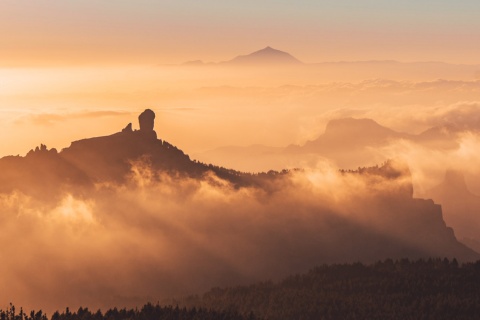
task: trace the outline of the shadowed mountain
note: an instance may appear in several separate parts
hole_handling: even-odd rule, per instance
[[[365,165],[375,159],[370,148],[380,146],[396,139],[411,139],[411,135],[397,132],[382,126],[370,119],[362,119],[345,118],[330,121],[327,125],[324,133],[314,141],[309,141],[302,146],[296,145],[291,145],[283,148],[258,145],[243,147],[223,147],[204,152],[195,156],[203,161],[220,163],[229,166],[245,169],[254,167],[255,163],[262,169],[270,167],[298,167],[301,163],[306,164],[310,163],[315,164],[319,156],[336,162],[339,167],[355,167]],[[352,158],[357,162],[352,165]],[[377,159],[381,162],[386,159]]]
[[[271,48],[268,46],[263,49],[254,52],[247,55],[241,55],[236,57],[230,61],[222,62],[222,64],[242,65],[261,65],[284,64],[299,65],[303,63],[286,52]]]
[[[184,67],[191,67],[190,71],[199,66],[212,66],[212,71],[216,72],[225,69],[227,73],[221,76],[232,76],[230,68],[214,68],[220,66],[243,67],[247,66],[258,67],[272,67],[269,74],[271,77],[273,71],[277,77],[285,78],[286,83],[305,82],[307,78],[315,82],[346,81],[363,81],[367,79],[376,79],[417,80],[430,81],[434,79],[465,80],[479,80],[480,65],[457,64],[427,61],[407,62],[390,60],[368,61],[340,61],[313,63],[305,63],[287,52],[275,49],[268,46],[260,50],[244,55],[239,55],[233,58],[212,62],[204,62],[194,58],[180,65]],[[255,72],[256,68],[247,68],[243,71]]]
[[[480,242],[479,232],[480,228],[480,197],[471,193],[467,186],[463,173],[460,171],[448,170],[442,183],[428,191],[426,195],[435,201],[442,204],[444,211],[445,221],[454,228],[456,234],[459,239],[466,239],[465,243],[475,243],[479,249],[478,242]]]
[[[458,139],[461,133],[463,133],[466,131],[477,131],[477,128],[462,128],[458,126],[450,124],[445,124],[430,128],[421,133],[414,138],[414,141],[423,145],[433,148],[447,149],[458,148]]]
[[[443,222],[441,207],[430,200],[414,199],[411,178],[408,167],[400,163],[389,161],[382,166],[364,168],[354,171],[342,171],[338,178],[351,193],[348,203],[330,208],[316,205],[297,204],[291,209],[306,205],[301,211],[318,216],[312,220],[321,219],[318,230],[313,234],[308,232],[293,242],[270,250],[269,261],[284,261],[286,265],[278,268],[278,275],[318,263],[355,260],[370,261],[390,257],[411,257],[446,256],[466,260],[478,258],[477,254],[457,242],[452,230]],[[16,190],[44,201],[53,201],[63,197],[65,193],[80,195],[84,197],[95,197],[95,186],[104,183],[127,185],[133,170],[148,170],[154,180],[157,173],[168,174],[180,183],[186,178],[202,182],[211,173],[219,180],[213,184],[229,183],[236,188],[246,188],[267,198],[272,194],[285,192],[289,196],[296,196],[286,191],[304,174],[300,171],[294,172],[289,171],[250,174],[193,161],[182,151],[167,142],[157,138],[154,128],[155,113],[147,109],[139,116],[140,130],[133,130],[130,123],[122,131],[112,135],[76,141],[59,153],[44,146],[28,153],[26,157],[5,157],[0,160],[0,171],[7,173],[0,177],[1,192],[7,194]],[[323,136],[307,148],[326,148],[331,142],[334,146],[345,141],[345,148],[351,149],[358,131],[365,133],[355,142],[364,145],[381,143],[391,138],[403,138],[408,136],[385,128],[368,119],[345,119],[330,122]],[[270,237],[280,243],[286,242],[283,230],[268,230]],[[361,213],[357,218],[351,219],[346,217],[355,215]],[[299,254],[307,259],[294,258]],[[354,187],[350,186],[351,181],[356,181]],[[263,152],[263,147],[259,146],[258,152]],[[358,190],[358,183],[365,186]],[[293,229],[306,227],[301,224]],[[357,221],[360,217],[368,222]],[[301,261],[293,264],[289,261]]]
[[[64,196],[62,191],[76,191],[80,192],[82,188],[91,188],[95,183],[110,182],[122,183],[128,179],[134,162],[145,163],[154,170],[169,173],[174,173],[186,177],[200,178],[208,172],[212,172],[220,178],[228,181],[236,186],[252,186],[263,183],[268,180],[273,180],[282,173],[273,172],[254,175],[193,161],[181,150],[166,141],[157,138],[156,132],[153,130],[155,114],[149,108],[139,116],[140,130],[132,130],[131,122],[120,132],[107,136],[84,139],[72,142],[70,146],[59,152],[55,149],[48,150],[46,146],[42,145],[31,151],[24,157],[18,156],[7,156],[0,159],[0,169],[3,173],[0,177],[0,192],[7,193],[18,190],[27,194],[41,197],[45,199]]]
[[[369,165],[384,161],[377,152],[378,148],[387,146],[391,143],[401,140],[410,141],[431,148],[448,149],[458,147],[457,137],[466,129],[450,125],[439,126],[431,128],[417,135],[395,131],[379,124],[371,119],[342,118],[329,121],[326,126],[324,133],[314,140],[308,141],[303,145],[292,145],[282,148],[257,145],[244,147],[232,146],[218,148],[194,155],[202,161],[220,163],[226,166],[234,167],[244,170],[254,171],[253,158],[258,165],[257,169],[284,167],[296,167],[310,163],[315,164],[320,159],[326,159],[332,161],[340,167],[347,168]]]
[[[480,240],[476,239],[468,238],[464,238],[460,241],[477,252],[480,252]]]
[[[387,319],[393,320],[420,319],[448,320],[453,319],[477,319],[476,315],[480,313],[480,262],[459,265],[457,260],[433,259],[412,261],[407,259],[395,260],[388,259],[368,266],[360,263],[327,265],[317,266],[307,273],[291,275],[278,282],[266,281],[242,286],[216,287],[203,294],[189,296],[182,299],[176,299],[169,303],[216,310],[237,310],[244,315],[253,314],[262,319],[269,320],[314,319]]]
[[[457,139],[461,133],[473,129],[471,128],[463,128],[453,125],[441,125],[430,128],[416,135],[393,130],[379,124],[375,121],[371,119],[342,118],[342,119],[331,120],[327,125],[324,134],[312,141],[308,141],[302,146],[291,146],[287,147],[287,151],[302,152],[314,152],[329,155],[331,152],[334,156],[336,152],[351,152],[374,148],[383,147],[393,142],[400,140],[404,140],[417,143],[427,147],[446,149],[458,147]]]
[[[336,150],[342,150],[354,148],[374,147],[383,145],[395,139],[410,139],[413,137],[405,133],[400,133],[380,125],[372,119],[365,119],[343,118],[344,119],[331,120],[327,125],[324,134],[315,140],[307,142],[304,146],[300,147],[303,152],[321,151],[324,150],[328,152]],[[291,146],[290,150],[295,151],[295,146]]]
[[[68,161],[58,153],[56,149],[47,150],[46,145],[42,145],[31,151],[24,157],[16,156],[8,156],[0,159],[0,170],[2,173],[0,176],[0,193],[9,193],[15,191],[19,191],[28,195],[35,197],[54,200],[57,197],[63,197],[59,190],[81,189],[92,187],[92,182],[91,177],[84,171],[79,168],[74,164]]]
[[[240,55],[230,60],[216,63],[205,63],[200,60],[189,61],[182,64],[188,66],[215,65],[247,66],[269,66],[282,65],[289,66],[287,65],[296,66],[303,65],[303,63],[299,60],[290,54],[286,52],[275,49],[268,46],[262,49],[246,55]]]

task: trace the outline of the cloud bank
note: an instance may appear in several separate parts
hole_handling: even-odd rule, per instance
[[[374,174],[367,179],[358,174],[343,174],[324,164],[316,169],[292,173],[264,188],[239,188],[209,173],[201,179],[184,178],[152,171],[147,163],[135,162],[126,184],[100,183],[91,192],[64,190],[57,201],[40,200],[22,193],[16,192],[0,195],[0,255],[5,257],[0,265],[1,282],[0,304],[12,303],[26,307],[51,311],[68,307],[87,306],[91,309],[140,305],[145,302],[204,291],[214,286],[223,286],[277,278],[291,273],[303,271],[319,263],[361,260],[371,261],[391,254],[401,256],[399,248],[420,256],[431,251],[428,243],[409,239],[408,233],[418,233],[418,226],[402,215],[415,213],[417,203],[408,209],[400,204],[411,197],[410,180],[385,178]],[[438,230],[442,234],[449,231],[440,223]],[[441,223],[431,213],[422,215]]]

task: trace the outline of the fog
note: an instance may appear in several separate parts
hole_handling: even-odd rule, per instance
[[[467,65],[460,69],[410,66],[410,70],[373,63],[320,65],[310,69],[238,69],[202,67],[140,66],[106,69],[93,68],[25,70],[2,70],[0,94],[0,155],[21,154],[42,143],[60,150],[75,140],[118,132],[147,106],[157,113],[155,129],[159,138],[172,143],[200,161],[205,151],[226,146],[249,146],[257,144],[281,149],[291,144],[302,146],[322,135],[329,121],[347,117],[372,119],[393,130],[415,135],[438,125],[459,129],[436,145],[405,139],[394,139],[380,145],[351,149],[342,160],[317,152],[262,156],[245,153],[250,162],[240,161],[233,169],[253,172],[271,169],[304,168],[272,181],[262,187],[239,187],[210,173],[199,179],[157,172],[144,162],[134,162],[125,183],[98,180],[91,190],[57,185],[57,194],[49,200],[16,190],[0,194],[0,275],[0,305],[6,306],[10,302],[25,308],[43,309],[50,313],[57,309],[87,306],[91,309],[139,305],[207,290],[212,287],[264,281],[307,270],[316,264],[360,260],[368,262],[407,253],[415,257],[445,253],[440,241],[453,239],[441,219],[438,207],[427,201],[411,203],[410,178],[415,197],[433,198],[431,190],[443,181],[447,169],[460,169],[465,174],[466,184],[471,193],[480,195],[479,83]],[[448,205],[442,216],[458,238],[471,237],[480,222],[479,214],[468,213],[467,229],[464,223],[465,212]],[[343,174],[338,170],[380,165],[388,159],[396,159],[410,168],[399,166],[405,177],[393,179],[373,175]],[[207,162],[230,167],[223,157],[218,156]],[[433,200],[441,204],[451,198],[448,192]]]
[[[192,154],[223,146],[260,144],[279,147],[293,143],[302,144],[317,137],[330,119],[347,116],[368,117],[399,131],[418,132],[429,127],[422,119],[406,121],[412,114],[433,108],[444,108],[463,101],[477,101],[479,92],[478,80],[473,77],[476,66],[464,66],[469,72],[451,74],[448,68],[456,68],[451,65],[431,65],[437,73],[431,74],[419,66],[406,68],[403,75],[388,72],[385,63],[360,63],[307,65],[292,69],[287,67],[254,67],[200,66],[196,67],[136,65],[116,67],[14,68],[0,70],[0,136],[0,154],[23,154],[33,146],[44,143],[60,149],[68,146],[71,141],[97,135],[104,135],[114,132],[130,121],[132,115],[148,107],[158,111],[158,134]],[[410,64],[392,63],[398,70]]]
[[[155,301],[205,291],[214,286],[224,286],[278,278],[292,273],[304,271],[319,263],[349,261],[373,261],[378,258],[401,254],[397,248],[418,255],[435,252],[431,244],[410,236],[419,229],[415,222],[407,222],[402,214],[431,218],[434,224],[439,222],[433,216],[412,212],[396,202],[410,188],[408,177],[393,179],[375,175],[343,174],[327,163],[319,163],[316,169],[295,172],[272,182],[265,188],[238,188],[208,172],[202,179],[185,178],[153,171],[147,163],[136,161],[125,183],[115,184],[107,181],[96,185],[93,190],[86,192],[73,189],[59,189],[59,201],[35,198],[16,191],[0,196],[0,233],[2,262],[0,266],[1,282],[0,303],[4,305],[10,302],[28,308],[42,309],[49,312],[66,307],[87,306],[91,309],[140,305],[148,301]],[[444,232],[441,224],[430,232]],[[378,198],[394,197],[385,203]]]

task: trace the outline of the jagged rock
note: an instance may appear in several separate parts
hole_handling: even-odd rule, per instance
[[[153,131],[154,125],[155,114],[152,110],[148,109],[147,109],[139,115],[139,121],[140,131]]]
[[[129,123],[123,130],[122,128],[122,132],[126,132],[128,133],[133,132],[132,127],[132,123]]]
[[[444,180],[438,185],[426,192],[426,196],[431,197],[436,203],[441,203],[444,209],[446,223],[453,227],[456,233],[459,238],[465,238],[478,239],[480,224],[480,197],[469,190],[462,171],[449,169],[445,174]]]
[[[147,109],[139,115],[138,120],[139,118],[139,123],[140,129],[139,131],[135,131],[135,133],[139,135],[144,139],[156,140],[157,139],[157,135],[155,131],[153,130],[154,126],[155,113],[151,110]]]
[[[308,259],[308,263],[320,263],[344,261],[374,261],[387,258],[455,257],[462,261],[473,261],[479,259],[479,255],[458,242],[453,232],[443,220],[441,207],[433,201],[413,198],[413,192],[410,172],[406,164],[396,161],[388,161],[383,165],[344,172],[345,184],[352,187],[346,201],[330,207],[329,202],[324,206],[316,201],[311,205],[301,206],[299,213],[308,217],[307,212],[312,212],[312,222],[322,222],[311,236],[307,233],[298,243],[315,243],[312,247],[291,247],[272,254],[272,258],[280,262],[298,252]],[[0,159],[0,193],[12,193],[15,189],[30,196],[48,200],[65,194],[78,192],[84,196],[96,197],[97,185],[115,183],[126,187],[130,186],[132,169],[135,163],[146,164],[153,174],[153,181],[160,183],[165,173],[181,182],[183,178],[196,179],[200,182],[214,175],[236,188],[247,187],[257,189],[271,199],[276,199],[275,192],[293,192],[291,175],[272,172],[252,175],[193,161],[181,150],[167,142],[155,138],[153,111],[147,110],[139,117],[141,129],[130,134],[120,132],[107,136],[90,138],[72,142],[71,146],[56,154],[48,152],[36,152],[26,158],[6,157]],[[273,230],[267,236],[277,236],[281,243],[290,243],[283,232]],[[257,243],[265,242],[262,234]],[[294,194],[294,201],[302,201]],[[275,210],[276,206],[265,207]],[[332,198],[331,203],[335,204],[336,199]]]
[[[58,153],[57,149],[53,148],[49,150],[47,146],[43,144],[40,144],[40,146],[38,146],[34,149],[32,149],[28,152],[26,156],[28,157],[42,155],[56,154]]]

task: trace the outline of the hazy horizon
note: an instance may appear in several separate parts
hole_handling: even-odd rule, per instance
[[[274,280],[326,263],[371,262],[389,258],[457,258],[461,262],[480,258],[480,66],[480,2],[471,0],[386,2],[381,0],[293,1],[236,1],[151,0],[100,2],[94,0],[46,1],[4,0],[0,2],[0,232],[2,262],[0,266],[0,288],[0,309],[8,304],[51,311],[68,306],[98,308],[136,306],[190,294],[200,294],[211,288]]]
[[[480,7],[477,1],[465,0],[453,4],[447,1],[430,1],[391,3],[375,0],[353,1],[349,0],[313,2],[307,0],[275,2],[271,1],[238,3],[230,1],[219,3],[211,0],[200,3],[191,0],[175,1],[159,1],[143,0],[132,3],[127,1],[99,4],[92,0],[63,2],[52,0],[40,3],[7,0],[0,3],[0,35],[3,45],[1,64],[19,65],[33,62],[64,65],[70,63],[88,64],[96,61],[104,64],[140,62],[149,64],[166,63],[179,63],[190,60],[220,61],[244,54],[269,46],[289,52],[304,62],[360,60],[442,61],[456,63],[479,63],[480,46],[473,39],[478,37],[479,23],[475,14]]]

